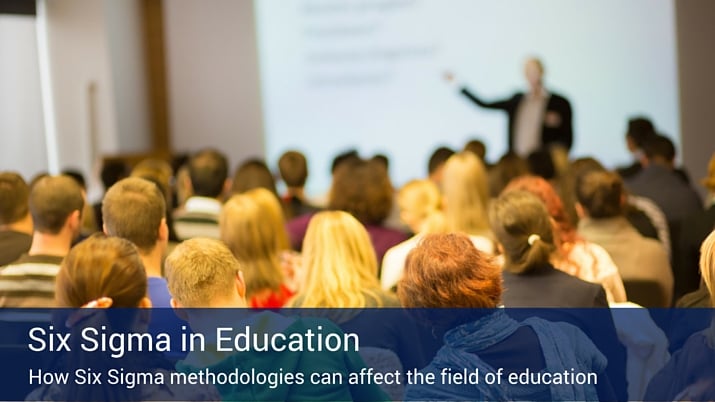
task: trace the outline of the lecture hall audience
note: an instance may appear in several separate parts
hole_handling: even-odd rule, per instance
[[[0,307],[172,307],[197,328],[209,323],[183,307],[253,307],[234,317],[236,323],[251,322],[255,314],[290,331],[321,325],[335,331],[360,332],[363,346],[395,354],[399,367],[437,371],[442,367],[504,368],[509,372],[578,366],[599,373],[598,387],[561,387],[407,386],[406,399],[454,398],[461,399],[626,399],[625,351],[617,338],[627,339],[622,322],[616,326],[609,306],[631,301],[645,307],[670,307],[679,296],[678,306],[712,307],[715,246],[715,153],[702,184],[708,192],[706,210],[683,170],[676,169],[674,144],[643,117],[630,120],[626,140],[635,163],[611,173],[594,158],[569,159],[565,150],[543,149],[528,160],[508,153],[487,171],[484,143],[473,139],[458,153],[444,146],[434,150],[428,161],[429,178],[410,181],[396,193],[390,179],[386,154],[363,160],[354,149],[333,158],[332,182],[323,213],[305,193],[309,162],[299,151],[286,151],[276,163],[287,189],[280,199],[273,174],[264,160],[248,159],[239,164],[231,181],[227,157],[213,148],[197,152],[177,171],[159,159],[147,159],[134,166],[130,177],[115,182],[102,197],[98,229],[107,235],[78,236],[89,209],[83,187],[68,176],[37,175],[28,186],[19,174],[0,171]],[[672,359],[650,383],[644,399],[705,398],[713,387],[713,328],[675,328],[678,324],[642,309],[669,337]],[[119,398],[264,399],[387,399],[375,384],[338,385],[319,395],[309,387],[240,387],[208,388],[142,387],[122,393]],[[392,307],[491,308],[506,307],[589,308],[589,322],[540,315],[540,319],[497,311],[413,316]],[[228,369],[251,355],[228,353],[208,359],[191,353],[176,367],[191,373],[206,367]],[[34,391],[30,399],[59,400],[96,395],[103,389],[47,386]],[[313,356],[339,373],[360,371],[365,355],[349,354]],[[333,309],[324,318],[289,318],[259,310],[286,307]],[[174,370],[162,357],[152,354],[135,357],[152,370]],[[139,320],[139,330],[152,332],[176,323]],[[106,165],[107,183],[126,173],[125,165]],[[385,224],[396,205],[404,228]],[[261,357],[260,364],[270,368],[284,363]],[[362,311],[380,310],[380,321]],[[300,362],[293,369],[304,370],[312,362]],[[68,368],[81,362],[59,361]]]

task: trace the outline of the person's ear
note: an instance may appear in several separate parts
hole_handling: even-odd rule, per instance
[[[102,226],[102,231],[105,235],[109,235],[106,223],[103,223]]]
[[[587,218],[587,214],[585,209],[581,203],[577,202],[576,201],[575,208],[576,212],[579,219],[582,219]]]
[[[245,299],[246,295],[246,286],[243,273],[242,271],[239,271],[236,276],[235,280],[235,284],[237,291],[238,295],[243,299]]]
[[[145,308],[149,309],[152,308],[152,304],[151,299],[150,299],[147,297],[143,297],[140,301],[138,305],[139,308]]]
[[[162,242],[168,242],[169,236],[169,232],[168,225],[165,218],[162,218],[158,229],[158,240]]]
[[[187,313],[181,305],[175,298],[171,298],[170,301],[170,305],[173,309],[173,310],[177,317],[184,321],[188,321],[188,315]]]
[[[79,233],[81,226],[81,211],[79,210],[74,210],[68,217],[66,221],[65,220],[65,225],[69,227],[70,228],[72,233]]]
[[[231,191],[232,186],[233,182],[231,178],[227,178],[224,182],[223,190],[222,195],[227,199],[230,197]]]

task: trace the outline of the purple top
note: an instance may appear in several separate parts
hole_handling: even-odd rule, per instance
[[[370,237],[377,256],[378,267],[380,266],[384,255],[388,249],[400,243],[408,238],[406,234],[397,230],[378,225],[364,225]],[[292,248],[298,251],[302,250],[302,245],[310,219],[312,218],[313,214],[307,214],[294,218],[287,222],[286,227],[291,243]]]

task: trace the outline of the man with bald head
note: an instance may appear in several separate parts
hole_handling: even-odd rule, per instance
[[[34,227],[31,246],[28,252],[12,263],[0,270],[0,307],[52,307],[54,303],[54,293],[55,279],[60,263],[69,250],[74,239],[79,235],[81,227],[81,213],[85,202],[82,189],[70,176],[46,176],[34,183],[29,193],[29,209]]]
[[[460,93],[481,107],[506,111],[508,117],[508,150],[524,157],[535,151],[559,144],[569,150],[573,144],[572,112],[570,103],[565,97],[547,90],[543,85],[544,67],[540,60],[532,57],[527,59],[524,64],[524,73],[528,86],[528,92],[519,92],[508,98],[489,102],[483,100],[465,86],[460,86]],[[446,80],[451,83],[456,82],[453,74],[448,72],[444,75]]]

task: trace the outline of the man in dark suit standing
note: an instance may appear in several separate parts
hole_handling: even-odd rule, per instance
[[[543,64],[537,58],[530,58],[525,61],[524,70],[526,79],[529,85],[529,93],[519,92],[506,99],[490,102],[485,102],[463,85],[459,92],[478,105],[485,108],[502,110],[508,113],[508,150],[525,157],[534,151],[558,144],[569,150],[573,143],[572,111],[570,103],[565,97],[548,91],[544,88],[542,79],[544,72]],[[444,75],[447,81],[454,82],[454,76],[449,72]]]

